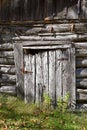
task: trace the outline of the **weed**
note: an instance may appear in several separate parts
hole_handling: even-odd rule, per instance
[[[63,97],[59,97],[57,102],[58,108],[58,110],[62,112],[66,112],[67,109],[69,104],[70,94],[68,92],[63,99]]]

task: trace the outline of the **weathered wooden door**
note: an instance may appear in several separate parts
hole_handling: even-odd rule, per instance
[[[59,97],[64,97],[68,92],[70,95],[70,101],[72,105],[74,103],[76,99],[75,86],[75,47],[74,49],[71,45],[61,46],[55,45],[57,46],[47,46],[37,47],[39,46],[31,47],[27,46],[23,48],[24,51],[23,55],[24,73],[24,96],[25,102],[36,102],[40,103],[43,99],[43,94],[45,93],[49,95],[52,100],[52,103],[55,105]]]

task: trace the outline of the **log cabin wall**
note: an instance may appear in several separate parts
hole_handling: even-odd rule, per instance
[[[32,23],[21,23],[10,25],[6,25],[0,26],[0,91],[16,92],[16,78],[15,71],[14,58],[13,43],[16,43],[14,42],[21,44],[25,42],[34,41],[61,41],[62,44],[62,41],[69,41],[71,44],[72,42],[75,44],[76,52],[76,89],[77,99],[77,103],[82,104],[86,104],[87,102],[87,78],[86,74],[87,68],[87,62],[86,64],[87,58],[87,21],[85,20],[76,21],[76,19],[74,22],[66,20],[60,20],[56,21],[37,22],[30,24]]]
[[[68,41],[75,43],[76,53],[76,85],[77,103],[80,104],[87,104],[87,73],[86,75],[87,67],[87,62],[86,64],[87,58],[87,49],[86,51],[87,45],[87,0],[66,0],[67,2],[63,0],[55,0],[54,2],[51,0],[45,0],[45,2],[42,2],[42,0],[29,0],[31,1],[25,0],[13,0],[15,1],[7,0],[0,0],[0,91],[3,92],[3,91],[10,92],[16,92],[16,78],[15,71],[14,56],[13,45],[16,41],[20,44],[26,41],[26,42],[31,41],[65,41],[63,40]],[[50,16],[50,20],[45,20],[46,17]]]

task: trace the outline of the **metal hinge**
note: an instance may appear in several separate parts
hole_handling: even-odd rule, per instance
[[[24,70],[24,68],[22,68],[20,69],[23,74],[27,74],[28,73],[32,74],[34,72],[30,71]]]

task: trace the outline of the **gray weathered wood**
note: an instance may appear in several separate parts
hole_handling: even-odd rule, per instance
[[[56,67],[55,62],[55,51],[49,51],[49,95],[52,100],[52,101],[55,106],[56,96],[56,80],[55,67]]]
[[[30,102],[34,103],[34,95],[35,97],[34,92],[35,83],[34,80],[34,72],[35,74],[34,69],[35,66],[34,61],[34,56],[30,54],[28,55],[24,54],[24,66],[25,64],[24,68],[24,72],[25,70],[24,75],[24,98],[25,102]]]
[[[71,94],[70,92],[71,98],[71,105],[74,105],[75,107],[76,103],[76,62],[75,51],[75,47],[71,45],[70,52],[67,53],[69,53],[69,57],[70,71],[69,76],[70,80],[69,78],[70,82],[70,83],[69,86],[70,84],[70,88]]]
[[[40,103],[42,99],[43,89],[44,84],[43,83],[43,64],[42,57],[42,53],[38,52],[38,54],[36,54],[36,102]]]
[[[43,62],[42,66],[43,64],[42,70],[43,68],[43,93],[49,95],[49,53],[47,51],[43,51],[45,52],[42,52],[42,64]]]
[[[14,55],[13,51],[1,51],[0,53],[0,57],[6,57],[13,58],[14,56]]]
[[[19,44],[15,43],[14,46],[14,50],[15,54],[14,52],[15,63],[17,78],[16,82],[17,90],[17,96],[22,97],[20,98],[24,98],[24,70],[23,57],[23,51],[21,45],[22,44]]]
[[[62,77],[62,61],[61,63],[62,55],[62,51],[60,50],[56,50],[55,54],[56,52],[56,56],[54,57],[56,57],[55,61],[56,59],[55,63],[56,63],[55,69],[56,77],[55,78],[56,82],[55,80],[56,84],[56,101],[58,101],[61,96],[62,98],[62,90],[63,92],[62,87],[62,82],[63,84]]]
[[[63,42],[59,41],[50,41],[52,40],[48,41],[42,41],[44,40],[40,41],[31,41],[27,42],[25,41],[21,43],[23,43],[23,47],[26,47],[27,45],[27,49],[30,45],[30,47],[34,46],[32,47],[38,46],[36,47],[41,46],[47,46],[45,45],[50,46],[55,46],[56,45],[57,47],[57,44],[60,48],[60,46],[63,47],[65,45],[66,48],[68,43],[69,44],[71,43],[68,41],[61,41]]]
[[[0,59],[0,64],[13,65],[14,65],[14,59],[13,58],[3,57],[1,58]]]
[[[0,67],[0,73],[3,74],[8,74],[15,75],[15,70],[16,70],[14,65],[9,65],[1,64]]]
[[[84,41],[85,42],[80,42],[74,43],[76,48],[80,48],[85,49],[87,48],[87,40],[86,42]],[[80,53],[85,53],[83,51]],[[78,51],[79,51],[79,50],[78,49]]]
[[[17,95],[16,94],[16,86],[6,86],[8,85],[0,87],[0,93],[3,92],[1,93],[5,92],[3,93],[9,93]]]
[[[77,89],[78,88],[83,89],[87,89],[87,83],[86,78],[87,80],[87,75],[85,70],[87,67],[87,20],[81,20],[83,19],[75,20],[69,20],[63,19],[65,20],[42,21],[13,21],[8,23],[0,22],[0,63],[0,86],[11,86],[15,85],[15,82],[11,76],[12,74],[12,77],[15,75],[15,71],[13,57],[13,43],[15,43],[15,42],[20,45],[19,46],[23,44],[24,51],[29,49],[32,48],[32,50],[35,49],[43,50],[45,52],[41,52],[43,64],[41,65],[44,71],[42,81],[45,86],[44,92],[48,94],[49,86],[48,82],[49,82],[49,74],[48,67],[49,69],[48,62],[49,56],[47,51],[51,49],[49,48],[51,48],[53,52],[55,48],[56,57],[59,57],[62,47],[63,49],[68,48],[69,43],[72,41],[74,42],[76,50],[76,60],[75,58],[76,64],[76,68],[75,72],[79,71],[76,74],[76,91]],[[59,73],[62,77],[61,69],[62,70],[61,66],[64,61],[60,62],[61,61],[56,62],[56,66],[59,66],[56,71],[55,74],[58,81],[56,79],[56,100],[60,95],[61,97],[61,85],[57,83],[62,81],[58,75]],[[22,70],[23,66],[19,65],[19,73],[21,75],[19,79],[17,80],[22,83],[22,77],[24,81],[24,75],[29,75],[22,72],[20,70]],[[74,76],[71,77],[72,74],[73,75],[73,67],[69,68],[70,75],[70,79],[74,81],[72,77],[74,77]],[[17,58],[23,58],[23,56],[19,49],[19,55],[21,55]],[[71,59],[69,64],[68,62],[68,65],[73,66],[75,64],[71,62]],[[75,88],[71,87],[69,91],[74,91],[73,89]],[[62,15],[63,13],[63,17],[66,10],[67,9],[64,9]],[[36,96],[34,92],[34,94],[34,103]],[[69,8],[70,12],[74,11],[73,10]],[[73,24],[74,28],[70,31]],[[58,2],[58,6],[60,5],[59,0]],[[74,54],[72,53],[73,56],[70,57],[74,57]],[[79,101],[83,101],[80,98]],[[15,17],[14,15],[14,19],[18,17]],[[69,40],[67,41],[65,43],[65,40]],[[36,79],[35,75],[33,77]],[[24,18],[24,14],[23,12],[23,16]],[[53,30],[51,30],[52,28],[53,26]],[[44,50],[44,49],[48,49],[48,50]],[[85,11],[84,16],[86,13]],[[37,9],[40,10],[40,9],[41,8]],[[54,45],[54,47],[51,46]],[[16,61],[19,62],[19,60]],[[71,70],[70,69],[71,68],[72,68],[72,70]],[[36,92],[36,90],[33,91]],[[6,12],[5,15],[7,14]],[[24,92],[24,87],[23,90]]]
[[[76,48],[72,47],[68,49],[63,51],[62,53],[64,53],[62,55],[65,60],[63,61],[62,66],[62,75],[63,85],[62,83],[63,89],[63,96],[64,98],[67,93],[71,94],[70,95],[70,104],[74,106],[75,106],[76,102],[76,95],[75,90],[76,92],[75,79],[75,49]]]

